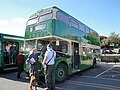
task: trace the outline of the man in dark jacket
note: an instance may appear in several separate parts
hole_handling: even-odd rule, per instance
[[[17,78],[21,79],[20,78],[20,74],[21,74],[23,70],[24,58],[23,52],[20,52],[19,56],[18,54],[16,58],[17,68],[18,66]]]

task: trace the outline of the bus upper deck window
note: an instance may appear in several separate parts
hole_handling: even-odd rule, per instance
[[[29,27],[29,32],[32,32],[33,30],[33,28],[31,27]]]
[[[84,26],[81,22],[79,25],[79,29],[84,32]]]
[[[27,21],[27,25],[29,25],[34,24],[38,22],[38,17],[33,17],[35,18],[32,18]]]
[[[71,25],[72,26],[78,29],[79,28],[78,21],[76,21],[76,20],[71,18],[71,23],[70,21]]]
[[[52,17],[52,13],[47,13],[45,14],[40,16],[39,18],[39,22],[45,21],[51,19]]]
[[[59,20],[69,25],[70,21],[69,23],[69,16],[66,15],[58,11],[57,14],[57,16],[56,16],[58,20]]]

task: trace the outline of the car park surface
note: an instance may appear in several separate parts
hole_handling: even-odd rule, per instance
[[[56,90],[120,90],[120,84],[119,86],[120,80],[120,65],[119,63],[113,64],[115,63],[101,63],[97,64],[96,68],[91,68],[87,70],[83,71],[79,73],[77,73],[71,76],[65,81],[61,83],[57,83],[56,86]],[[0,74],[0,90],[16,90],[17,87],[17,90],[29,90],[29,80],[27,78],[25,73],[22,74],[22,78],[21,79],[17,79],[16,76],[16,72],[7,72],[9,73],[4,73]],[[43,89],[38,87],[37,90],[45,90]]]

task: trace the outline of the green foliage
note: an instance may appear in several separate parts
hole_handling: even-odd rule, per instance
[[[112,32],[108,38],[101,41],[101,46],[104,47],[109,47],[107,48],[112,47],[116,48],[120,47],[120,38],[119,34],[117,34],[114,32]]]
[[[85,36],[83,37],[87,39],[89,44],[93,44],[94,45],[100,46],[100,40],[98,35],[93,35],[95,34],[92,33],[88,34],[88,36]]]
[[[98,38],[94,36],[87,36],[87,38],[89,41],[90,42],[92,43],[90,44],[98,45],[99,47],[100,43],[100,42]]]
[[[84,61],[87,60],[91,60],[92,59],[92,55],[90,54],[86,54],[88,55],[81,55],[81,59]]]
[[[86,56],[82,55],[81,56],[81,60],[85,61],[86,60]]]
[[[95,57],[97,58],[101,58],[101,54],[96,54]]]
[[[87,59],[90,60],[92,59],[92,55],[91,54],[87,54]]]

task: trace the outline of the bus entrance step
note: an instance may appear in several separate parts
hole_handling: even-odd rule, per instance
[[[17,67],[12,67],[8,68],[4,68],[4,71],[15,70],[17,70]]]
[[[10,68],[18,66],[15,64],[5,64],[4,68]]]

